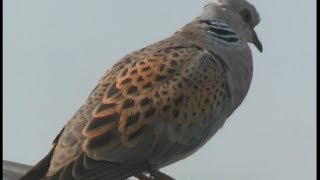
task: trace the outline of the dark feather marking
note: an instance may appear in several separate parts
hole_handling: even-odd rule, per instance
[[[142,134],[143,133],[146,126],[144,126],[140,128],[135,132],[133,133],[128,136],[128,141],[130,141],[134,139],[138,136]]]
[[[180,104],[180,102],[181,104],[184,98],[184,96],[182,95],[180,96],[176,99],[175,100],[175,104],[176,106]]]
[[[236,42],[240,39],[233,37],[223,37],[211,34],[212,36],[217,38],[220,39],[221,39],[228,42]]]
[[[142,68],[142,72],[143,72],[147,71],[151,69],[148,65],[147,67]]]
[[[133,106],[134,104],[134,100],[132,99],[126,99],[123,104],[122,108],[129,108]]]
[[[212,31],[220,35],[237,35],[233,32],[228,30],[222,29],[212,27],[208,28],[211,30],[209,31]]]
[[[142,99],[140,105],[143,106],[147,105],[151,103],[152,103],[152,99],[145,97],[147,98]]]
[[[165,67],[165,64],[161,64],[160,67],[160,71],[163,71]]]
[[[159,98],[160,96],[159,92],[157,90],[156,93],[154,95],[155,98]]]
[[[129,87],[129,88],[127,92],[128,94],[132,94],[138,92],[138,91],[137,87],[133,86]]]
[[[143,81],[143,79],[140,75],[137,79],[137,82],[139,82]]]
[[[203,23],[204,23],[208,25],[215,25],[216,21],[208,20],[201,20],[198,22]],[[219,25],[222,27],[228,28],[227,27],[229,26],[222,24]]]
[[[177,63],[175,60],[171,60],[170,63],[173,67],[174,66],[178,64]]]
[[[145,77],[147,77],[153,76],[153,73],[149,74]]]
[[[162,76],[158,74],[157,73],[155,80],[157,81],[161,81],[167,78],[165,77],[167,76]]]
[[[140,64],[138,65],[144,65],[146,63],[142,61],[138,63]]]
[[[116,94],[119,90],[116,86],[116,83],[114,83],[109,89],[107,95],[109,97],[111,97]]]
[[[98,114],[102,111],[112,108],[116,106],[116,104],[114,103],[103,104],[101,103],[98,107],[95,112],[95,114]]]
[[[137,69],[133,70],[132,70],[130,74],[132,75],[137,73]]]
[[[111,114],[105,117],[97,118],[93,119],[88,126],[88,131],[93,130],[102,126],[104,126],[115,121],[119,121],[120,117],[120,114],[116,113],[112,113],[114,114]]]
[[[128,71],[128,68],[126,68],[123,72],[121,76],[121,77],[125,76]]]
[[[149,109],[149,110],[145,112],[144,117],[147,118],[151,117],[153,115],[155,115],[153,114],[157,111],[156,110],[155,108],[153,108]]]
[[[121,83],[121,85],[123,85],[127,83],[131,82],[131,78],[128,78],[124,79]]]
[[[132,125],[132,124],[136,124],[139,120],[140,114],[139,112],[133,115],[129,116],[126,122],[126,127],[128,127]]]
[[[148,89],[146,88],[152,87],[152,83],[150,82],[147,83],[147,84],[143,86],[143,89]]]
[[[135,67],[138,61],[136,61],[132,63],[131,67]]]
[[[108,131],[108,132],[96,137],[89,140],[89,144],[88,145],[89,149],[94,149],[99,148],[108,144],[109,143],[111,143],[113,141],[118,141],[120,138],[119,134],[115,131],[117,130],[112,130],[114,131]]]

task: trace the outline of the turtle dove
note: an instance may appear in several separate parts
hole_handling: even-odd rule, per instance
[[[262,52],[262,46],[254,30],[260,19],[256,9],[245,0],[212,0],[205,6],[201,15],[167,38],[137,51],[132,52],[124,57],[105,73],[86,101],[61,131],[54,141],[50,152],[24,176],[22,180],[40,179],[79,180],[119,180],[135,176],[139,179],[173,179],[159,171],[159,169],[190,156],[206,143],[223,125],[226,120],[241,103],[247,94],[251,82],[253,68],[251,51],[247,43],[252,43]]]

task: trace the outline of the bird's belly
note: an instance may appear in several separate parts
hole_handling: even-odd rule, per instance
[[[169,125],[166,129],[166,133],[158,137],[156,145],[154,147],[154,151],[149,159],[149,163],[155,168],[159,168],[164,167],[171,164],[183,159],[193,154],[199,149],[214,136],[217,131],[222,127],[227,117],[223,115],[218,118],[215,112],[214,115],[207,116],[202,122],[195,126],[188,128],[183,129],[179,131],[172,129]],[[221,114],[225,114],[225,109],[221,109]]]

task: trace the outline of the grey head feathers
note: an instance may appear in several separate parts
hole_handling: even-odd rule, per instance
[[[204,7],[203,11],[198,19],[205,21],[210,22],[228,25],[230,29],[234,30],[234,31],[239,37],[243,41],[252,43],[256,46],[259,51],[262,51],[262,45],[255,32],[254,28],[260,21],[260,17],[255,7],[245,0],[212,0]]]

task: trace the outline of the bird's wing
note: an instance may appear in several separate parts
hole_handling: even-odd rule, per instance
[[[146,49],[139,53],[134,53],[124,58],[107,72],[91,95],[86,103],[76,116],[83,117],[85,123],[75,120],[68,123],[65,131],[60,138],[55,151],[60,152],[55,155],[52,162],[69,162],[67,163],[51,163],[52,169],[60,169],[59,176],[68,178],[73,177],[86,179],[93,174],[101,179],[116,179],[122,175],[130,175],[147,170],[149,163],[161,164],[182,154],[193,150],[212,133],[213,126],[219,127],[220,123],[215,123],[215,118],[229,98],[228,84],[226,80],[226,70],[219,57],[198,47],[177,47]],[[68,145],[76,144],[77,140],[83,142],[80,149],[73,150]]]

